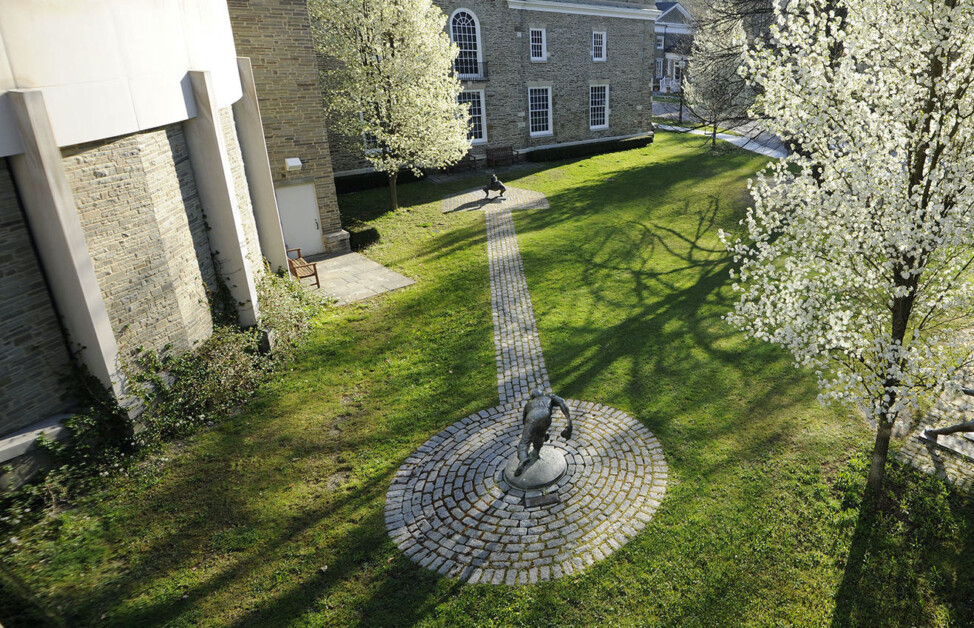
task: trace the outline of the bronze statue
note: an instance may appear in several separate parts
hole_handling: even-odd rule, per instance
[[[539,389],[532,391],[530,400],[525,405],[522,415],[523,431],[517,450],[517,454],[519,463],[514,473],[515,478],[520,476],[526,467],[540,458],[540,451],[545,441],[549,440],[548,430],[551,425],[553,408],[559,407],[567,419],[568,425],[561,433],[561,437],[565,439],[571,438],[573,428],[569,409],[563,399],[553,394],[545,394]],[[528,451],[533,444],[533,451]]]
[[[974,419],[951,426],[930,430],[932,429],[925,430],[924,435],[936,441],[938,435],[944,435],[956,433],[961,433],[974,432]],[[960,388],[965,395],[974,396],[974,389],[970,388]]]
[[[488,185],[482,188],[485,193],[485,198],[489,198],[490,191],[499,191],[499,196],[502,197],[506,191],[506,188],[502,182],[498,179],[496,174],[492,174]]]

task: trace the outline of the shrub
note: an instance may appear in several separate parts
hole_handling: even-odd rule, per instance
[[[633,138],[606,141],[555,147],[536,150],[526,153],[527,161],[537,162],[556,161],[629,150],[647,146],[652,143],[654,138],[653,133]]]
[[[181,355],[161,357],[151,350],[139,351],[132,363],[123,365],[131,393],[142,403],[143,411],[136,424],[108,391],[88,373],[78,373],[86,406],[64,422],[71,436],[60,442],[39,439],[38,444],[53,460],[53,467],[35,482],[3,496],[0,521],[17,525],[25,514],[54,509],[84,489],[93,480],[121,469],[131,462],[136,452],[150,448],[164,440],[189,434],[203,424],[217,422],[233,413],[253,395],[270,374],[293,357],[294,349],[311,329],[324,303],[317,295],[303,290],[296,281],[285,275],[276,275],[268,271],[257,286],[261,307],[261,326],[275,335],[275,349],[271,352],[259,352],[263,333],[261,328],[244,329],[225,323],[215,323],[213,334],[196,348]]]

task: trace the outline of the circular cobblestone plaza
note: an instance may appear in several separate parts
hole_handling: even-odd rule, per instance
[[[567,400],[576,427],[572,440],[558,438],[564,419],[556,412],[552,426],[552,440],[544,446],[562,449],[568,461],[568,473],[544,491],[525,491],[511,487],[503,480],[503,467],[514,453],[521,431],[521,409],[519,403],[500,406],[466,417],[427,441],[401,465],[387,495],[386,521],[389,532],[402,551],[421,566],[474,583],[517,584],[550,580],[579,571],[619,549],[651,520],[665,492],[667,468],[659,442],[642,424],[621,411],[596,404]],[[531,507],[524,500],[550,494],[556,503]]]

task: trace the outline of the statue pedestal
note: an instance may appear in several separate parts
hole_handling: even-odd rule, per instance
[[[519,477],[515,477],[514,473],[518,466],[519,462],[516,454],[509,459],[505,467],[503,475],[506,482],[513,487],[523,490],[531,490],[544,488],[558,481],[567,472],[567,463],[563,451],[550,446],[546,446],[541,449],[540,458],[527,466]]]

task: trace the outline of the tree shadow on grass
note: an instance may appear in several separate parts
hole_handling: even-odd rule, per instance
[[[268,430],[269,417],[252,417],[255,423],[208,445],[203,466],[192,475],[152,492],[140,507],[145,514],[164,509],[178,522],[144,549],[116,583],[79,602],[79,616],[92,620],[124,601],[127,605],[110,615],[128,625],[154,625],[201,620],[202,602],[216,597],[232,607],[229,590],[245,593],[248,607],[236,615],[235,626],[292,624],[316,611],[371,625],[412,624],[439,613],[444,602],[461,596],[460,607],[474,599],[504,604],[512,593],[506,588],[461,585],[420,568],[398,553],[385,531],[382,508],[385,491],[398,464],[419,443],[469,412],[494,405],[493,377],[483,386],[453,382],[441,372],[423,407],[396,407],[396,415],[379,420],[367,405],[351,412],[353,421],[375,425],[339,442],[303,442],[294,434],[281,441]],[[682,209],[696,224],[688,229],[675,229],[662,214],[627,218],[615,228],[576,233],[577,241],[557,242],[544,235],[600,216],[600,198],[627,205],[639,201],[638,174],[613,174],[623,191],[601,183],[582,185],[551,198],[552,209],[518,214],[518,231],[540,324],[546,316],[561,317],[563,323],[542,324],[542,340],[555,384],[562,394],[619,407],[646,423],[661,439],[675,482],[698,483],[696,496],[730,467],[764,459],[791,436],[795,426],[768,418],[791,405],[802,403],[812,394],[804,377],[793,374],[748,391],[749,378],[777,376],[754,363],[784,362],[780,353],[763,347],[728,345],[734,334],[718,319],[730,304],[726,288],[730,260],[714,245],[711,231],[726,218],[719,196],[701,204],[688,200]],[[464,307],[484,307],[489,328],[489,299],[481,293],[488,276],[483,259],[394,297],[396,317],[415,321],[430,337],[417,372],[385,371],[369,397],[380,403],[406,393],[437,370],[460,370],[481,348],[479,335],[457,330],[454,343],[438,340],[436,324],[471,315]],[[303,461],[291,466],[290,458],[311,459],[338,455],[343,452],[365,464],[378,464],[362,482],[271,514],[259,512],[288,491],[288,473],[306,473]],[[352,341],[303,365],[293,377],[354,371],[366,364],[377,367],[401,350],[405,331],[367,330],[384,336],[364,347]],[[485,244],[483,223],[433,237],[418,253],[438,260]],[[536,587],[538,604],[524,616],[531,623],[552,623],[548,609],[565,608],[575,583],[562,582]],[[205,578],[171,595],[136,604],[131,601],[171,582],[201,559],[218,563]],[[258,529],[258,542],[219,556],[212,549],[214,534],[247,527]],[[677,159],[665,177],[650,176],[654,166],[639,168],[661,194],[678,183],[667,179],[690,163]],[[278,422],[289,412],[280,395],[268,394],[260,407]],[[417,203],[441,199],[445,187],[416,183]],[[249,473],[232,465],[249,457],[269,456],[274,464]],[[596,596],[589,602],[596,605],[610,593],[585,576],[577,587]],[[566,267],[578,273],[568,292],[560,293]],[[394,443],[394,454],[373,455],[378,443]],[[267,572],[270,565],[282,570],[282,582],[275,586]],[[705,591],[694,592],[684,608],[709,599]],[[694,425],[686,418],[710,413],[714,419]],[[723,600],[711,599],[717,617]],[[737,574],[742,582],[750,575],[742,567]],[[289,562],[292,552],[307,553]],[[470,182],[450,183],[460,190]],[[331,535],[325,526],[342,528]],[[329,361],[327,370],[315,360]]]
[[[321,386],[312,386],[295,401],[285,385],[265,391],[254,407],[206,436],[166,472],[169,477],[142,494],[132,496],[124,509],[128,522],[112,526],[108,542],[125,548],[144,525],[152,525],[135,547],[109,557],[117,566],[117,572],[94,587],[77,586],[77,598],[60,600],[73,625],[96,624],[101,615],[121,625],[159,625],[207,619],[199,614],[213,611],[212,599],[224,599],[229,610],[234,591],[250,606],[239,623],[246,625],[284,624],[306,614],[335,588],[364,577],[397,553],[383,526],[382,501],[397,465],[419,443],[452,422],[482,407],[482,399],[494,389],[491,377],[485,385],[471,384],[469,361],[491,356],[486,264],[466,262],[453,273],[424,283],[412,291],[384,301],[389,323],[375,331],[366,319],[362,325],[369,342],[357,343],[354,338],[334,338],[325,345],[338,353],[319,354],[312,346],[287,378],[294,381],[324,379]],[[313,435],[288,424],[296,404],[321,404],[321,425]],[[363,481],[332,488],[333,460],[340,456],[359,467],[371,465]],[[361,402],[338,402],[338,395],[356,396],[356,385],[339,389],[327,380],[337,373],[352,373],[351,381],[374,379]],[[424,582],[419,569],[397,558],[388,567],[408,582]],[[396,400],[419,386],[419,379],[432,390],[422,403],[410,404]],[[396,325],[395,321],[428,318],[425,330],[432,340],[414,338],[415,327]],[[406,350],[418,353],[409,370],[398,370],[388,359]],[[396,454],[373,460],[373,452],[379,444]],[[427,591],[420,586],[412,600],[434,592],[440,580],[428,577],[435,586]],[[288,498],[295,485],[308,493],[308,498]],[[379,417],[373,412],[392,403],[394,410]],[[342,418],[340,436],[326,436]],[[471,307],[478,310],[476,317],[466,314]],[[348,528],[331,534],[329,528]],[[204,576],[191,575],[199,567]]]
[[[930,625],[974,625],[974,500],[941,480],[918,471],[897,460],[890,460],[884,492],[878,508],[860,504],[841,581],[835,593],[835,606],[831,623],[834,628],[877,624],[907,626]],[[864,482],[854,487],[853,500],[858,498]]]

